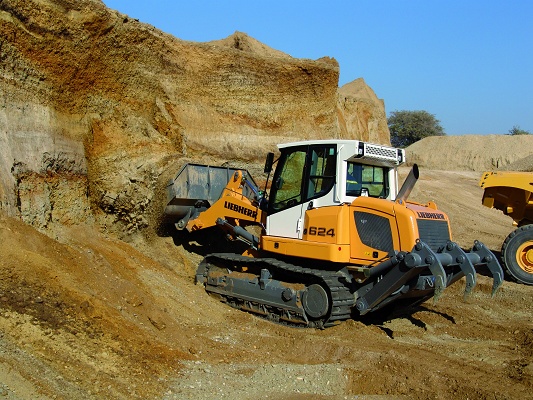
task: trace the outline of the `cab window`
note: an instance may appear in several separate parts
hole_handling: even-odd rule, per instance
[[[346,193],[349,196],[366,196],[382,198],[386,198],[389,193],[389,188],[387,179],[388,175],[388,169],[384,167],[360,164],[349,162],[347,164],[347,170]]]
[[[317,147],[311,149],[310,156],[310,172],[306,200],[322,196],[330,191],[334,184],[335,180],[336,153],[334,147]]]

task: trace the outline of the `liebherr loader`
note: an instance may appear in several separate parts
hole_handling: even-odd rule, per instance
[[[432,201],[425,205],[407,201],[408,197],[419,175],[418,168],[414,166],[402,187],[398,187],[397,167],[405,162],[405,150],[353,140],[319,140],[277,145],[280,152],[268,197],[244,170],[190,164],[185,165],[167,187],[168,200],[164,214],[178,229],[192,232],[216,226],[226,231],[229,238],[247,242],[248,248],[243,254],[217,253],[206,256],[197,269],[196,279],[206,290],[234,307],[260,315],[276,322],[322,328],[340,321],[369,313],[400,299],[416,302],[438,297],[446,287],[465,277],[467,295],[476,284],[476,267],[486,265],[494,277],[493,296],[503,280],[503,272],[495,256],[481,243],[476,241],[468,253],[452,241],[448,217]],[[265,173],[271,173],[274,154],[269,152],[265,166]],[[260,233],[255,235],[246,227],[252,225],[260,226]]]

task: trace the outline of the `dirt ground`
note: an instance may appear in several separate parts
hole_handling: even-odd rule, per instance
[[[436,305],[431,300],[416,308],[388,310],[361,321],[349,321],[325,330],[299,329],[276,325],[219,303],[192,282],[196,264],[209,249],[197,242],[184,242],[151,233],[121,241],[86,226],[56,227],[45,235],[14,219],[0,215],[0,398],[11,399],[277,399],[520,399],[533,398],[533,287],[507,281],[493,299],[490,295],[492,280],[481,271],[473,296],[463,300],[464,280],[448,288]],[[434,200],[450,216],[456,242],[468,249],[477,238],[497,252],[505,236],[512,230],[510,219],[481,205],[481,190],[477,185],[479,172],[423,171],[411,198],[418,201]]]

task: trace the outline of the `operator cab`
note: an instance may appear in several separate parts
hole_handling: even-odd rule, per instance
[[[309,142],[300,142],[277,145],[281,153],[274,174],[268,203],[267,234],[273,236],[301,238],[304,214],[307,209],[353,202],[359,195],[394,200],[398,189],[396,167],[405,161],[405,150],[353,140],[321,140]]]

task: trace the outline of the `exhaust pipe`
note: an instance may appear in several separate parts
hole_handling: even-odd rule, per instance
[[[419,170],[417,164],[414,164],[409,174],[405,180],[397,195],[396,200],[400,204],[407,200],[411,192],[419,177]]]

